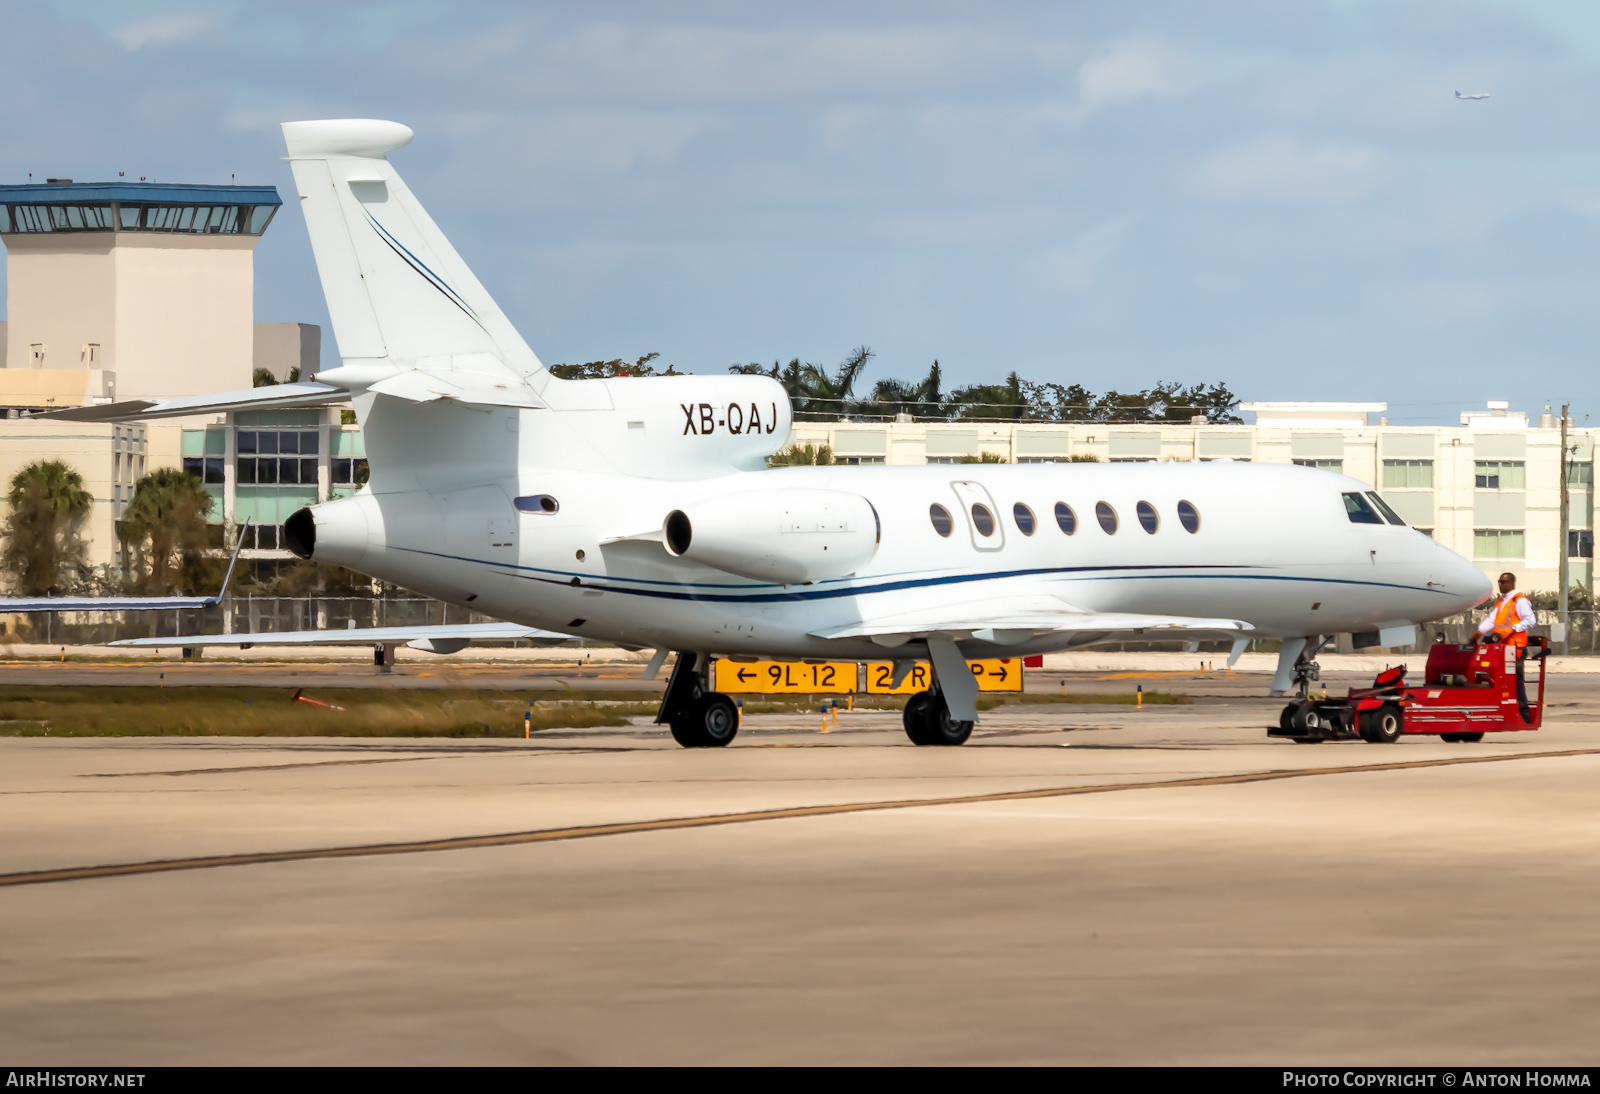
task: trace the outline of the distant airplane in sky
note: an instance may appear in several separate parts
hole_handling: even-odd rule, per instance
[[[1489,93],[1481,93],[1463,94],[1459,91],[1455,91],[1455,98],[1459,100],[1481,100],[1491,97]]]

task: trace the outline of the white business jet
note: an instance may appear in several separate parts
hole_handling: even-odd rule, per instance
[[[711,690],[706,673],[712,656],[895,660],[900,680],[918,659],[931,662],[934,686],[907,702],[904,727],[916,744],[953,745],[966,741],[978,716],[968,658],[1030,655],[1127,637],[1234,638],[1234,659],[1252,637],[1283,640],[1274,693],[1308,677],[1325,637],[1348,632],[1369,646],[1412,643],[1417,623],[1464,611],[1490,595],[1489,581],[1474,565],[1411,528],[1358,480],[1300,467],[1242,463],[765,467],[790,434],[790,397],[774,379],[742,375],[560,380],[546,370],[386,159],[414,135],[392,121],[342,120],[287,123],[283,131],[343,364],[307,382],[206,397],[68,411],[72,416],[153,417],[351,401],[364,433],[372,477],[360,494],[298,510],[284,525],[291,550],[514,623],[656,651],[649,675],[679,651],[658,717],[684,746],[727,745],[739,725],[733,701]]]

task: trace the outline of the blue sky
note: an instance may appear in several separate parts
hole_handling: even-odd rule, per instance
[[[1007,372],[1098,389],[1223,380],[1246,399],[1386,399],[1392,421],[1445,421],[1494,397],[1533,411],[1565,397],[1600,422],[1600,6],[1555,0],[981,3],[178,3],[65,1],[8,5],[8,63],[0,73],[0,182],[47,176],[273,183],[291,193],[277,122],[308,117],[384,116],[413,126],[418,138],[392,160],[546,362],[659,353],[691,372],[795,356],[831,364],[862,342],[878,352],[867,378],[920,376],[936,356],[953,383],[997,381]],[[303,225],[291,202],[257,250],[257,319],[327,322]],[[1489,100],[1458,102],[1453,91],[1493,93]]]

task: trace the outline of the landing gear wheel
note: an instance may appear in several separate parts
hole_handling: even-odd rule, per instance
[[[934,699],[930,692],[922,690],[909,698],[903,711],[903,724],[908,738],[916,745],[930,745],[936,743],[932,740],[929,726]]]
[[[683,747],[724,747],[738,734],[739,712],[734,702],[722,693],[709,693],[694,700],[683,714],[669,722],[673,738]]]
[[[973,722],[952,720],[943,698],[925,690],[916,694],[908,701],[903,716],[907,734],[914,744],[936,746],[955,746],[966,743],[973,729]]]
[[[1445,733],[1440,735],[1441,740],[1452,743],[1474,743],[1479,742],[1483,739],[1484,733],[1480,732],[1467,732]]]
[[[1367,743],[1382,744],[1391,744],[1397,741],[1403,732],[1403,715],[1401,709],[1393,704],[1386,704],[1375,710],[1361,712],[1359,716],[1359,734]]]
[[[1280,716],[1279,725],[1281,730],[1286,734],[1291,734],[1293,731],[1293,718],[1298,709],[1299,704],[1292,702],[1285,706]]]

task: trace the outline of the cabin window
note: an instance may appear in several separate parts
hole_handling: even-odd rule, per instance
[[[1385,522],[1374,509],[1359,492],[1347,492],[1342,495],[1348,518],[1352,523],[1359,523],[1381,525]]]
[[[932,504],[929,510],[930,520],[936,532],[942,537],[949,537],[953,529],[953,520],[949,512],[942,505]]]
[[[995,530],[995,519],[990,510],[985,505],[974,503],[971,508],[971,513],[974,525],[979,534],[986,537],[992,536]]]
[[[1200,517],[1195,506],[1185,500],[1180,500],[1177,507],[1180,522],[1186,531],[1192,534],[1197,533],[1200,525]]]
[[[1097,519],[1104,532],[1109,535],[1116,534],[1118,527],[1118,517],[1116,511],[1107,503],[1101,501],[1096,504],[1096,513]]]
[[[1366,495],[1374,504],[1391,525],[1405,526],[1405,521],[1390,507],[1384,501],[1377,493],[1368,491]]]
[[[1141,527],[1148,533],[1152,534],[1156,533],[1159,527],[1159,517],[1154,507],[1146,501],[1139,501],[1136,507],[1136,511]]]
[[[1037,523],[1033,511],[1026,505],[1019,502],[1014,505],[1013,510],[1014,521],[1019,531],[1026,536],[1031,536],[1036,529]]]
[[[1057,523],[1063,533],[1070,536],[1076,533],[1077,519],[1074,510],[1068,505],[1062,502],[1057,502],[1054,508],[1054,512]]]

